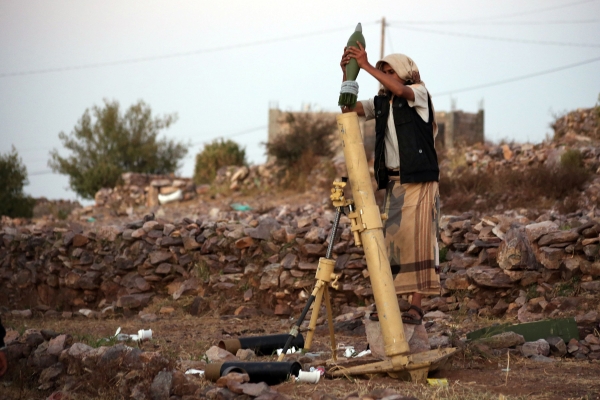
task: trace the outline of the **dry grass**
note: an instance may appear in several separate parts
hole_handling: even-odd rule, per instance
[[[566,213],[575,211],[578,207],[577,201],[581,188],[589,179],[592,173],[581,167],[569,165],[555,168],[550,168],[543,166],[532,167],[522,170],[505,169],[474,172],[465,168],[459,168],[451,173],[444,171],[440,179],[440,193],[442,201],[444,212],[483,211],[490,210],[500,204],[508,209],[523,208],[546,208],[557,207],[560,212]]]

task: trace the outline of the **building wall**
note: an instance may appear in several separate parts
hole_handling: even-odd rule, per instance
[[[459,145],[471,145],[484,142],[484,110],[474,113],[469,113],[461,111],[440,112],[436,112],[436,120],[438,124],[438,135],[436,138],[436,148],[452,148]],[[270,142],[276,137],[282,134],[289,132],[289,125],[286,121],[287,114],[301,114],[310,113],[317,114],[317,112],[310,110],[304,111],[283,111],[277,108],[269,108],[269,117],[268,140]],[[368,121],[361,117],[359,120],[365,144],[367,156],[369,160],[373,157],[375,142],[375,124],[374,120]],[[322,118],[330,118],[334,121],[339,112],[318,112]],[[342,154],[341,144],[336,133],[335,140],[332,144],[333,148],[338,149],[336,153]]]
[[[484,111],[481,110],[476,113],[469,113],[461,111],[441,112],[436,112],[436,120],[438,124],[438,136],[436,140],[436,145],[446,148],[452,148],[459,145],[472,145],[476,143],[481,143],[485,141],[484,130]]]

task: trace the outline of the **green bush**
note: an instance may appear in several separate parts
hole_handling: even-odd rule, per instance
[[[222,167],[234,165],[238,166],[247,165],[246,156],[244,148],[240,148],[239,144],[231,140],[216,139],[211,143],[206,145],[202,151],[196,155],[196,159],[194,173],[194,183],[199,184],[212,183],[216,176],[217,171]]]
[[[180,162],[187,153],[187,148],[184,144],[165,139],[158,139],[158,134],[176,121],[176,115],[167,115],[162,118],[152,116],[151,108],[142,101],[131,106],[124,114],[120,112],[119,102],[110,102],[105,100],[104,107],[94,106],[91,111],[87,109],[70,135],[60,132],[59,137],[65,148],[72,153],[67,157],[61,157],[56,149],[51,151],[49,165],[53,171],[68,175],[71,188],[84,198],[91,199],[99,189],[106,187],[111,188],[117,184],[122,173],[129,172],[156,174],[166,174],[175,172],[180,166]]]
[[[562,168],[573,169],[582,169],[584,166],[583,157],[580,151],[576,149],[567,149],[561,156],[560,160],[560,164]]]
[[[36,200],[28,196],[23,193],[23,187],[28,184],[26,168],[14,147],[11,152],[7,154],[0,154],[0,215],[8,216],[12,218],[19,217],[30,218],[33,214],[33,210]]]

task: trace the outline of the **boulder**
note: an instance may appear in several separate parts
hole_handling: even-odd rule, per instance
[[[496,268],[481,266],[476,266],[478,267],[473,267],[467,270],[467,276],[477,283],[478,285],[495,288],[509,288],[513,286],[511,279],[500,269]]]
[[[487,338],[478,339],[478,341],[486,345],[492,349],[501,349],[514,347],[521,344],[525,343],[523,336],[511,331],[507,331]]]
[[[522,345],[521,350],[522,355],[526,357],[530,357],[535,355],[548,356],[550,353],[550,346],[548,342],[544,339],[540,339],[532,342],[527,342]]]

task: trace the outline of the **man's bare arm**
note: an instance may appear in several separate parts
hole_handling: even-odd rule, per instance
[[[365,116],[365,114],[363,106],[361,102],[357,101],[355,106],[352,108],[345,106],[341,107],[341,109],[342,113],[355,112],[360,116]]]
[[[375,78],[392,93],[397,96],[402,97],[413,102],[416,99],[413,91],[410,87],[403,84],[390,75],[386,74],[382,71],[377,69],[369,63],[366,51],[357,41],[359,48],[352,47],[348,47],[343,55],[356,59],[360,68],[364,70]]]

